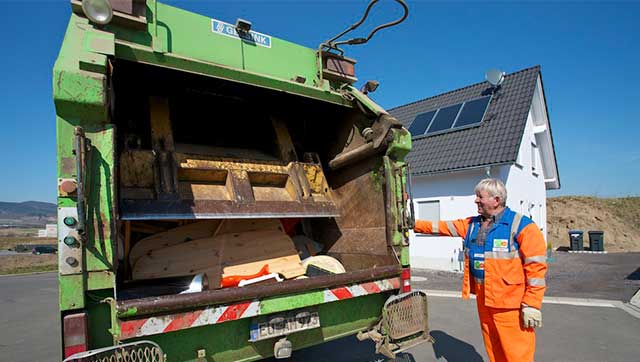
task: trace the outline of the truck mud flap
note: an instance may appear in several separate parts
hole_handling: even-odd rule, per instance
[[[376,344],[376,352],[390,358],[395,358],[397,353],[401,352],[425,342],[433,342],[433,338],[429,335],[428,324],[427,295],[422,291],[414,291],[392,296],[385,302],[382,312],[382,317],[379,323],[371,329],[365,332],[359,332],[357,338],[361,341],[368,339],[373,340]]]
[[[165,356],[160,346],[153,342],[149,341],[139,341],[130,343],[83,352],[77,353],[65,359],[63,362],[109,362],[113,361],[122,362],[165,362]]]

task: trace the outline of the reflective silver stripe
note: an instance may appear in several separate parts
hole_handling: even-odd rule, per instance
[[[546,282],[544,278],[528,278],[527,281],[527,285],[532,286],[546,286]]]
[[[518,251],[507,252],[491,251],[486,251],[485,254],[485,259],[514,259],[519,258],[519,256]]]
[[[525,258],[524,263],[525,265],[531,263],[546,263],[546,255],[543,255],[539,256],[533,256]]]
[[[478,277],[473,277],[474,280],[476,284],[484,284],[484,279],[476,278]]]
[[[511,229],[511,238],[509,242],[510,244],[515,241],[517,241],[516,238],[517,231],[520,224],[522,218],[522,214],[516,212],[513,219]]]
[[[454,226],[452,221],[446,221],[446,223],[453,237],[459,237],[459,235]]]
[[[437,235],[439,235],[439,221],[432,221],[432,234]]]

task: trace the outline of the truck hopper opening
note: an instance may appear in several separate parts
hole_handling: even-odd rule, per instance
[[[388,239],[389,219],[386,211],[389,203],[382,155],[375,153],[346,167],[331,171],[328,164],[335,156],[366,144],[360,130],[372,122],[363,111],[281,92],[204,76],[119,60],[113,64],[112,89],[117,96],[113,102],[112,115],[116,128],[118,196],[118,228],[123,252],[118,270],[118,301],[125,310],[134,305],[141,314],[154,296],[164,295],[162,302],[154,301],[149,313],[162,310],[243,300],[399,275],[401,267]],[[306,273],[294,268],[304,250],[293,241],[302,236],[316,246],[313,253],[331,256],[344,265],[344,274],[298,278]],[[266,264],[280,265],[287,280],[281,283],[266,283],[240,288],[219,289],[220,280],[234,272],[252,275]],[[167,278],[178,278],[205,272],[210,290],[192,295],[178,295],[178,289],[150,287]],[[181,234],[174,231],[191,230]]]

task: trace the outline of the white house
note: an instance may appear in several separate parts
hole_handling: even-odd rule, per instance
[[[38,237],[49,238],[53,237],[57,237],[57,225],[55,224],[46,224],[44,229],[38,230]]]
[[[407,158],[411,168],[412,180],[412,193],[417,219],[450,220],[476,215],[474,187],[479,180],[488,177],[500,178],[505,184],[508,192],[507,206],[533,219],[546,237],[546,190],[559,189],[560,183],[540,68],[535,66],[505,76],[501,85],[495,87],[487,82],[483,82],[391,109],[390,113],[403,123],[413,135],[413,149]],[[411,267],[447,270],[459,270],[458,254],[462,244],[462,238],[436,237],[411,234]]]

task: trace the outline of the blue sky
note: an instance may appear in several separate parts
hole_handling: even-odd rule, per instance
[[[541,64],[562,186],[561,190],[549,192],[550,196],[564,195],[621,196],[640,195],[640,45],[640,2],[512,2],[456,1],[452,2],[408,1],[411,13],[407,21],[397,27],[378,33],[369,44],[347,48],[347,55],[358,60],[357,71],[359,80],[378,79],[382,85],[372,97],[384,107],[389,108],[482,81],[486,70],[496,67],[509,73],[536,64]],[[0,180],[0,201],[56,201],[55,155],[55,111],[53,106],[51,80],[52,68],[63,38],[70,11],[67,0],[31,1],[0,1],[0,32],[3,36],[3,51],[0,57],[0,161],[3,171]],[[314,48],[359,19],[368,2],[364,0],[338,1],[173,1],[163,2],[231,23],[238,17],[252,21],[254,30]],[[369,20],[356,35],[365,35],[374,24],[393,19],[401,13],[391,0],[382,0],[374,9]]]

